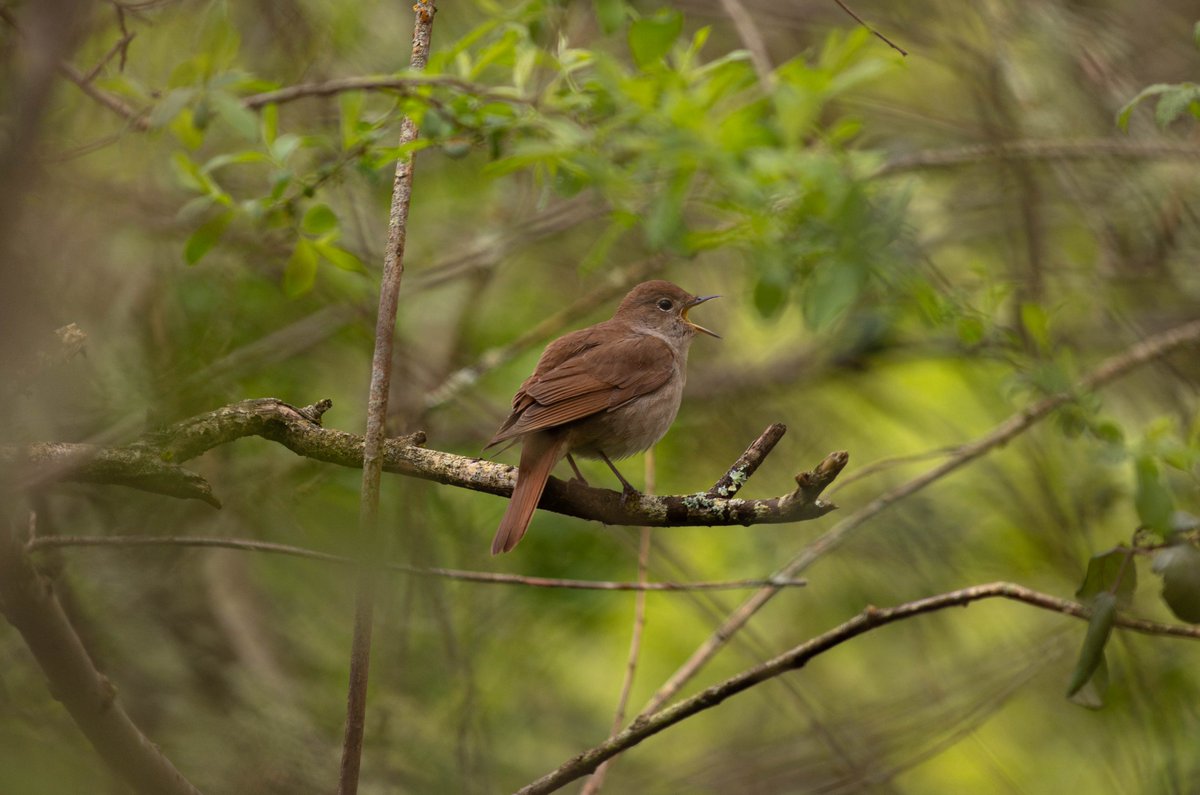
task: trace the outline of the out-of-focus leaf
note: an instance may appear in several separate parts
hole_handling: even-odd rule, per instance
[[[202,128],[196,124],[194,112],[189,108],[185,108],[167,125],[170,132],[186,147],[193,150],[197,149],[202,145],[204,138],[204,133]]]
[[[155,105],[148,118],[149,125],[153,128],[161,128],[172,122],[187,105],[192,101],[196,94],[196,89],[188,87],[174,89],[170,91]]]
[[[256,114],[244,106],[238,97],[223,91],[210,91],[208,96],[219,117],[225,121],[240,136],[249,141],[256,141],[259,137],[259,120]]]
[[[283,280],[283,291],[290,298],[297,298],[309,292],[315,283],[318,264],[318,253],[314,243],[306,238],[299,238],[291,256],[286,264]]]
[[[1108,592],[1100,592],[1093,601],[1092,613],[1076,667],[1069,682],[1066,696],[1070,698],[1080,691],[1104,662],[1104,649],[1109,638],[1115,621],[1117,600],[1115,596]]]
[[[316,236],[324,235],[338,227],[338,219],[336,215],[328,205],[321,203],[317,203],[310,206],[306,211],[301,222],[301,230],[308,234]]]
[[[233,211],[226,211],[211,219],[199,227],[188,239],[185,245],[184,256],[188,265],[194,265],[219,241],[234,215]]]
[[[683,25],[683,16],[678,12],[664,9],[657,12],[654,16],[637,20],[630,26],[629,37],[629,47],[636,63],[643,68],[657,61],[667,54],[681,32]]]
[[[329,241],[317,241],[315,245],[321,256],[339,269],[353,272],[366,273],[367,269],[358,257],[352,253],[335,245]]]
[[[1175,87],[1170,84],[1160,84],[1151,85],[1145,88],[1128,103],[1118,112],[1117,121],[1118,126],[1123,130],[1127,130],[1129,120],[1133,111],[1142,101],[1148,97],[1161,94]]]
[[[1190,543],[1182,542],[1164,548],[1157,553],[1152,567],[1163,579],[1162,596],[1167,605],[1178,618],[1189,623],[1200,623],[1200,551]]]
[[[827,327],[844,313],[860,295],[862,284],[862,276],[852,264],[841,262],[824,262],[814,270],[812,277],[804,287],[803,308],[805,322],[812,330],[821,330]]]
[[[1107,691],[1109,683],[1109,676],[1106,656],[1102,653],[1098,664],[1091,676],[1076,692],[1068,696],[1070,702],[1088,709],[1097,710],[1104,706],[1104,696]]]
[[[1126,609],[1130,606],[1137,584],[1137,572],[1128,550],[1115,548],[1106,552],[1093,555],[1089,561],[1084,580],[1075,595],[1082,601],[1087,602],[1106,592],[1113,592],[1114,588],[1119,607]]]
[[[284,163],[300,144],[302,139],[298,136],[290,133],[286,133],[278,137],[270,147],[271,156],[279,163]]]
[[[1174,503],[1171,491],[1161,476],[1157,463],[1153,457],[1146,455],[1138,457],[1135,463],[1136,486],[1135,503],[1140,522],[1165,537],[1169,531],[1169,525]]]
[[[1048,350],[1050,346],[1049,318],[1045,310],[1041,305],[1030,302],[1021,304],[1020,313],[1022,326],[1032,341],[1042,350]]]
[[[611,34],[620,28],[624,22],[626,13],[626,8],[624,0],[596,0],[594,5],[597,20],[602,30],[606,35]]]
[[[754,288],[753,297],[755,307],[761,316],[768,318],[777,315],[787,301],[789,292],[787,286],[775,280],[761,277],[756,283]]]
[[[1155,111],[1156,121],[1160,128],[1165,128],[1174,121],[1200,99],[1200,86],[1190,83],[1176,85],[1171,91],[1163,93],[1158,102]]]
[[[260,113],[260,130],[263,142],[269,146],[276,140],[278,133],[278,105],[273,102],[262,107]]]

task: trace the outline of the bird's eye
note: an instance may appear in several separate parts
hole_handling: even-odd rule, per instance
[[[657,306],[660,310],[665,311],[669,311],[673,308],[673,304],[671,300],[667,298],[662,298],[657,301]]]

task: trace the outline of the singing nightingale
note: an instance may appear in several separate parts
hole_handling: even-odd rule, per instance
[[[522,442],[517,480],[512,496],[492,543],[492,555],[512,550],[523,537],[554,466],[566,456],[578,479],[583,480],[571,454],[604,460],[621,482],[626,495],[635,491],[611,462],[648,449],[663,437],[677,414],[685,382],[687,353],[696,332],[720,336],[688,320],[689,309],[718,296],[695,297],[669,281],[655,280],[637,285],[624,297],[613,318],[566,335],[548,345],[531,374],[513,397],[511,413],[484,449],[506,442]]]

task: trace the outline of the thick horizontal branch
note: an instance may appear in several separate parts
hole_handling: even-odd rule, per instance
[[[1083,605],[1006,582],[995,582],[933,596],[889,608],[869,607],[850,620],[770,660],[734,676],[670,707],[638,719],[627,728],[607,741],[569,760],[557,769],[518,791],[518,795],[541,795],[555,791],[572,781],[590,773],[604,761],[681,721],[716,706],[731,697],[763,682],[804,666],[808,661],[852,639],[884,625],[951,607],[959,607],[990,598],[1003,598],[1085,620],[1091,613]],[[1152,635],[1200,640],[1200,627],[1166,624],[1119,616],[1115,626]]]
[[[116,687],[96,669],[56,598],[51,584],[37,574],[20,545],[11,526],[0,523],[0,611],[22,636],[47,679],[51,693],[67,710],[77,725],[111,769],[138,792],[150,795],[199,795],[197,791],[132,721],[116,698]]]
[[[363,461],[363,436],[321,427],[321,417],[333,404],[327,400],[299,409],[274,398],[245,400],[180,422],[120,449],[91,448],[89,458],[77,463],[64,453],[52,471],[55,479],[79,480],[82,464],[107,456],[116,462],[122,454],[139,464],[155,460],[172,469],[212,448],[248,436],[257,436],[277,442],[303,457],[358,469]],[[796,475],[797,489],[787,494],[767,499],[741,499],[705,493],[669,496],[629,495],[551,478],[539,506],[543,509],[613,525],[660,526],[717,526],[783,523],[819,518],[837,507],[819,498],[849,461],[845,451],[828,454],[813,470]],[[491,461],[423,448],[424,434],[385,441],[383,453],[384,471],[502,496],[511,496],[517,468]],[[145,489],[145,479],[136,468],[122,479],[119,465],[102,481]],[[753,445],[747,461],[764,456],[768,447],[755,453]],[[741,482],[754,470],[743,463]],[[782,432],[782,426],[768,430],[767,436]],[[149,488],[159,493],[169,493],[163,488]],[[15,458],[23,449],[9,453]],[[198,496],[190,493],[171,496]]]
[[[27,486],[58,480],[128,486],[144,491],[180,498],[199,499],[215,507],[221,506],[204,477],[166,461],[155,451],[130,447],[107,448],[88,444],[54,443],[39,443],[22,447],[0,446],[0,468],[10,471],[21,471],[20,484]]]
[[[772,585],[782,587],[802,587],[808,583],[804,580],[774,580],[752,579],[682,583],[678,582],[605,581],[542,577],[419,566],[391,562],[380,564],[385,570],[421,577],[429,577],[476,583],[585,590],[678,592],[736,590]],[[102,548],[190,547],[197,548],[218,548],[279,554],[341,565],[357,565],[362,562],[352,558],[289,545],[246,539],[210,537],[110,536],[42,536],[30,540],[25,547],[29,550],[88,547]]]

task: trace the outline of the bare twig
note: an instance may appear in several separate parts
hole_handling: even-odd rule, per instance
[[[957,590],[886,608],[868,607],[854,618],[759,665],[747,670],[661,711],[640,717],[621,733],[603,743],[572,758],[555,770],[518,791],[518,795],[541,795],[555,791],[571,781],[588,774],[604,761],[656,734],[763,682],[804,666],[807,662],[847,641],[885,625],[948,608],[965,606],[984,599],[1003,598],[1076,618],[1087,619],[1091,612],[1083,605],[1006,582],[996,582]],[[1200,640],[1200,627],[1160,623],[1119,616],[1115,620],[1116,626],[1150,635]]]
[[[1200,321],[1193,321],[1149,338],[1106,360],[1078,383],[1074,390],[1046,397],[1014,415],[983,436],[958,448],[953,456],[929,470],[873,500],[839,522],[827,532],[803,549],[774,575],[785,579],[796,577],[823,555],[835,549],[856,529],[897,502],[915,493],[995,449],[1004,445],[1061,406],[1075,399],[1079,394],[1099,388],[1138,367],[1161,358],[1180,347],[1200,343]],[[641,713],[641,717],[654,712],[674,696],[779,590],[767,587],[753,595],[726,618],[721,624],[659,689]]]
[[[603,581],[544,577],[417,566],[392,562],[380,564],[382,569],[408,575],[476,583],[532,587],[623,592],[684,592],[737,590],[761,587],[770,584],[788,587],[804,587],[807,583],[803,580],[784,581],[755,579],[697,582],[650,582],[641,577],[637,582],[617,581]],[[40,536],[31,539],[24,547],[31,552],[46,549],[75,548],[145,548],[166,547],[216,548],[284,555],[340,565],[355,565],[358,559],[285,544],[247,539],[185,536]]]
[[[906,57],[908,52],[874,29],[869,25],[852,10],[841,0],[835,0],[838,6],[867,30],[872,34]]]
[[[508,92],[498,92],[486,86],[446,75],[425,76],[421,75],[398,76],[394,75],[377,76],[365,75],[348,77],[313,83],[298,84],[248,96],[242,99],[242,104],[251,109],[256,109],[269,104],[280,104],[308,97],[333,95],[353,91],[392,91],[412,95],[422,88],[431,87],[450,88],[489,101],[526,105],[535,104],[533,100]]]
[[[146,131],[150,129],[149,110],[135,108],[113,93],[104,90],[95,85],[86,75],[70,63],[64,62],[59,65],[59,71],[95,101],[126,120],[133,129],[140,131]]]
[[[774,83],[773,69],[764,40],[752,16],[747,10],[740,0],[720,0],[721,6],[732,22],[737,33],[748,51],[762,88],[769,91]]]
[[[23,550],[10,523],[5,522],[0,525],[0,611],[21,635],[47,679],[51,694],[61,702],[79,728],[113,772],[137,791],[149,795],[195,795],[199,793],[132,721],[118,700],[115,686],[97,670],[62,608],[51,585],[36,572]]]
[[[413,179],[414,152],[408,150],[397,162],[395,173],[376,328],[363,451],[363,471],[359,529],[363,562],[357,594],[350,664],[347,715],[338,785],[338,795],[355,795],[358,787],[363,741],[377,572],[370,562],[379,544],[378,519],[384,443],[399,292],[404,270],[403,262]],[[414,72],[423,71],[428,59],[435,8],[431,0],[416,0],[410,66]],[[407,116],[402,120],[399,144],[402,150],[417,138],[418,130],[412,118]]]
[[[775,423],[767,427],[759,438],[755,440],[713,487],[708,490],[707,494],[726,498],[735,496],[754,473],[786,432],[786,426],[780,423]]]
[[[996,160],[1069,160],[1107,158],[1135,160],[1171,158],[1190,159],[1200,158],[1200,146],[1186,143],[1129,141],[1117,139],[1097,139],[1093,140],[1026,140],[966,146],[957,148],[925,151],[893,156],[872,176],[883,177],[923,169],[952,167]]]
[[[634,618],[629,651],[622,684],[609,737],[617,735],[623,726],[637,667],[646,620],[646,601],[644,592],[638,592],[635,601]],[[647,582],[651,544],[651,528],[641,527],[639,533],[639,541],[637,567],[638,583]],[[608,766],[608,760],[600,764],[581,790],[581,795],[595,795],[602,789]],[[655,455],[652,447],[644,456],[644,492],[653,494],[655,487]]]

